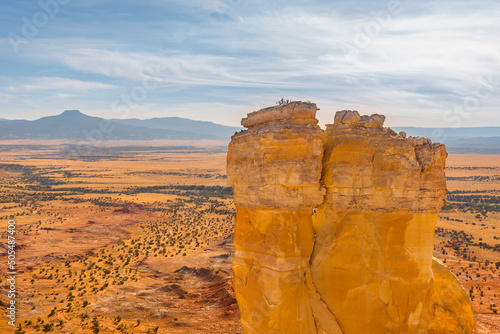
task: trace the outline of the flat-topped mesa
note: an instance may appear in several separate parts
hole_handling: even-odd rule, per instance
[[[308,102],[294,101],[284,104],[265,108],[248,114],[247,117],[242,119],[241,123],[244,127],[249,128],[271,122],[275,121],[292,120],[301,120],[312,121],[315,125],[318,122],[315,117],[317,109],[316,104]]]
[[[435,222],[447,191],[444,170],[447,154],[444,146],[421,137],[409,137],[384,127],[385,115],[362,116],[356,111],[343,110],[336,114],[334,124],[327,125],[323,132],[317,124],[315,103],[293,102],[250,113],[241,123],[249,129],[234,135],[229,145],[227,162],[228,184],[232,186],[236,213],[234,241],[235,253],[233,262],[234,286],[245,334],[335,334],[380,333],[433,334],[444,333],[471,334],[474,322],[470,299],[458,281],[443,264],[433,260]]]

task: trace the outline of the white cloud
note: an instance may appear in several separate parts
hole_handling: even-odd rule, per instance
[[[32,78],[26,79],[29,83],[18,86],[12,86],[7,88],[8,90],[13,91],[18,91],[22,90],[26,91],[49,90],[84,92],[91,90],[95,90],[110,89],[116,88],[116,86],[109,84],[98,82],[84,81],[65,78],[55,77],[42,77],[38,78]],[[63,97],[67,97],[67,93],[65,96],[58,94],[58,95]]]
[[[37,55],[46,62],[57,62],[66,66],[71,69],[83,73],[89,73],[101,75],[111,79],[127,79],[130,86],[134,81],[139,84],[146,79],[150,79],[162,84],[174,84],[206,86],[265,87],[271,86],[280,87],[292,87],[294,83],[280,80],[287,76],[286,72],[278,69],[274,74],[262,64],[261,70],[250,73],[246,71],[253,66],[255,60],[243,59],[228,56],[205,54],[196,54],[184,52],[136,52],[89,48],[78,48],[67,51],[63,41],[51,41],[49,49],[43,50]]]

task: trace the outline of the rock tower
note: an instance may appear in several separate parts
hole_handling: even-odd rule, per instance
[[[435,223],[446,193],[444,169],[447,154],[444,146],[420,137],[412,138],[383,127],[385,117],[381,115],[360,116],[357,111],[341,111],[336,113],[334,122],[323,131],[317,124],[315,103],[292,102],[250,113],[241,123],[248,129],[233,135],[228,152],[228,183],[233,187],[234,201],[237,209],[234,242],[236,250],[233,263],[234,285],[245,333],[259,334],[370,333],[473,333],[473,313],[469,297],[453,274],[439,261],[432,258]]]

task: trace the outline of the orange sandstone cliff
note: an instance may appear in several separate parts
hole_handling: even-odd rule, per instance
[[[250,113],[241,123],[249,129],[233,135],[228,152],[228,182],[233,188],[235,205],[237,209],[234,242],[236,250],[233,263],[234,285],[245,333],[285,333],[289,334],[328,333],[473,333],[473,313],[468,296],[454,276],[443,264],[432,258],[435,223],[446,193],[444,169],[447,154],[443,145],[420,137],[412,138],[383,127],[385,117],[381,115],[361,116],[355,111],[341,111],[336,114],[334,123],[324,131],[319,128],[315,116],[317,108],[314,103],[292,102]]]

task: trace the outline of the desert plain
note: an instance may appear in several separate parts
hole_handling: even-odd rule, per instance
[[[235,210],[232,201],[232,189],[226,185],[226,146],[212,143],[199,147],[187,143],[183,146],[166,142],[121,143],[82,150],[73,144],[54,141],[46,142],[0,142],[0,261],[2,269],[0,303],[3,315],[0,324],[0,332],[25,333],[241,333],[238,309],[232,288],[233,231]],[[476,315],[475,333],[500,333],[500,156],[452,154],[447,159],[446,175],[448,187],[447,204],[442,210],[436,225],[435,248],[434,255],[444,262],[458,278],[471,297]],[[9,284],[7,276],[9,220],[15,221],[16,327],[8,325],[7,313]]]

